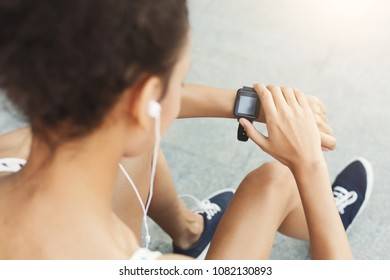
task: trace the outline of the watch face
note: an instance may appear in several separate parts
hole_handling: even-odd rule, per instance
[[[246,115],[254,117],[256,116],[257,104],[257,98],[255,97],[247,96],[241,95],[243,96],[240,96],[238,101],[237,112],[235,112],[239,115]]]

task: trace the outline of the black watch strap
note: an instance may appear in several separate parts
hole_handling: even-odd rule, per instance
[[[243,126],[240,123],[237,131],[237,138],[239,141],[243,141],[244,142],[248,141],[248,137]]]
[[[256,90],[255,92],[254,88],[246,86],[243,86],[243,88],[241,90],[254,93],[256,94]]]

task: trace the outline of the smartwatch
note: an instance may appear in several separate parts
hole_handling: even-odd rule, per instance
[[[238,90],[237,93],[235,102],[234,107],[234,115],[237,119],[244,118],[252,122],[258,118],[260,106],[260,100],[257,94],[253,88],[244,86],[244,87]],[[241,124],[239,124],[237,134],[237,139],[240,141],[247,141],[248,137],[244,129]]]

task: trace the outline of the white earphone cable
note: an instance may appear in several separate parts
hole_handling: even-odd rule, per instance
[[[160,138],[161,138],[160,131],[160,117],[159,115],[155,117],[155,140],[153,153],[152,166],[150,181],[149,192],[147,202],[145,207],[143,203],[140,195],[133,181],[129,175],[126,171],[122,164],[119,163],[119,166],[122,172],[130,183],[139,201],[143,211],[143,221],[145,230],[145,234],[144,238],[145,248],[148,249],[151,239],[147,222],[147,213],[149,209],[151,202],[153,194],[154,184],[154,179],[156,171],[159,150]]]

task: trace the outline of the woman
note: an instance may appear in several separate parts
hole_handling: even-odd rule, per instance
[[[0,16],[1,22],[0,36],[4,39],[0,44],[0,69],[1,83],[10,99],[25,113],[31,126],[32,136],[31,151],[26,165],[20,172],[1,177],[0,186],[1,258],[46,259],[70,259],[182,258],[177,255],[163,255],[140,249],[136,236],[112,211],[112,200],[119,162],[123,156],[136,157],[151,149],[154,142],[155,117],[148,110],[148,105],[158,100],[162,108],[161,121],[162,134],[179,113],[181,84],[188,69],[190,57],[190,39],[185,1],[92,1],[57,3],[38,1],[1,2]],[[293,228],[304,232],[308,226],[314,257],[333,258],[351,258],[348,241],[333,201],[332,193],[321,189],[311,192],[301,170],[318,171],[323,186],[329,184],[324,175],[326,168],[320,154],[319,133],[307,104],[303,102],[301,94],[289,89],[290,101],[298,96],[300,108],[305,114],[289,114],[291,127],[279,126],[281,134],[272,133],[275,123],[267,123],[272,146],[256,135],[250,125],[243,122],[250,136],[266,150],[287,165],[293,170],[304,206],[303,210],[297,190],[285,192],[286,204],[279,207],[285,210],[273,224],[283,224],[286,232]],[[209,250],[209,258],[238,257],[234,242],[238,235],[227,214]],[[263,196],[255,195],[256,185],[243,181],[228,211],[234,214],[250,198],[254,204]],[[283,132],[296,134],[302,123],[309,126],[301,138],[292,138],[291,147],[308,138],[294,154],[287,153],[282,157],[279,153]],[[272,88],[270,97],[280,97],[272,103],[264,88],[258,84],[257,90],[263,103],[267,121],[275,118],[274,106],[281,103],[280,88]],[[329,233],[326,227],[318,225],[314,218],[323,218],[317,210],[318,205],[330,209],[325,225],[332,226],[333,243],[329,242]],[[309,147],[315,152],[315,163],[299,152]],[[309,197],[320,194],[324,196],[323,203],[311,204]],[[259,257],[264,257],[270,248],[259,243]],[[250,213],[239,216],[244,221],[252,221],[257,216]],[[278,170],[291,177],[285,168],[272,164],[272,170]],[[258,169],[253,174],[267,174],[268,165]],[[224,238],[230,238],[232,247],[220,242]],[[289,106],[279,107],[291,112],[291,102],[286,102]],[[306,228],[304,212],[309,216]],[[257,257],[248,253],[245,258]],[[269,227],[275,233],[275,227]]]

